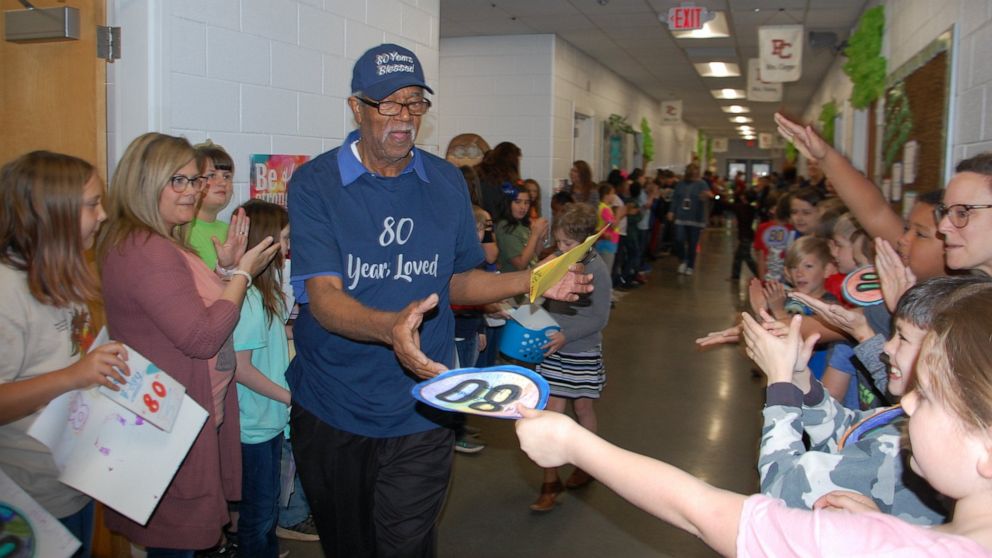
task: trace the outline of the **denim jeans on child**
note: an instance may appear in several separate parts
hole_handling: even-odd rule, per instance
[[[278,555],[278,542],[275,534],[276,522],[279,511],[280,479],[280,467],[284,437],[280,434],[268,441],[255,444],[242,444],[242,500],[239,505],[238,536],[238,556],[255,557],[270,557]]]

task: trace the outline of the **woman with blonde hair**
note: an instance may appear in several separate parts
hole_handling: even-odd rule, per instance
[[[109,200],[109,222],[100,235],[97,247],[108,326],[111,337],[132,347],[185,386],[187,394],[210,415],[149,522],[143,526],[109,509],[106,518],[107,527],[146,547],[148,557],[193,556],[194,550],[212,547],[220,541],[222,528],[228,521],[227,500],[240,500],[241,474],[237,393],[229,388],[235,368],[235,355],[231,339],[245,294],[254,276],[264,269],[279,248],[271,237],[245,252],[249,222],[239,214],[232,222],[230,233],[240,237],[233,254],[218,254],[220,267],[231,266],[226,283],[203,263],[185,241],[180,228],[193,220],[205,180],[199,173],[194,151],[186,139],[151,132],[136,138],[126,150],[113,177]]]

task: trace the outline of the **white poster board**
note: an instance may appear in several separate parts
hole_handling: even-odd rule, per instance
[[[55,462],[60,471],[60,481],[90,496],[138,523],[145,524],[164,494],[208,417],[208,413],[191,398],[185,395],[171,432],[165,432],[91,388],[86,390],[68,392],[52,401],[31,426],[27,433],[50,448]]]

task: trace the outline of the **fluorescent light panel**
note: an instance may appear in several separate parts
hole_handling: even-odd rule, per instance
[[[725,13],[721,11],[714,11],[715,17],[703,25],[702,29],[687,31],[673,31],[672,34],[676,39],[698,39],[728,37],[730,36],[729,29]],[[667,16],[667,11],[663,15]]]
[[[735,63],[715,61],[713,62],[695,63],[694,65],[698,73],[704,77],[736,77],[740,76],[740,71],[739,66]]]
[[[746,94],[744,90],[736,89],[728,89],[717,89],[711,90],[711,94],[718,99],[742,99],[746,97]]]

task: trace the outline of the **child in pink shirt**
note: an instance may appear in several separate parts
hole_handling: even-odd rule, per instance
[[[992,297],[986,292],[978,292],[951,303],[934,320],[932,331],[925,336],[917,366],[914,389],[901,400],[909,419],[908,433],[912,447],[911,468],[955,503],[954,520],[934,529],[913,525],[879,513],[866,495],[837,491],[820,498],[812,511],[788,509],[783,502],[759,494],[749,497],[720,489],[665,463],[618,448],[582,428],[562,414],[521,409],[524,418],[515,425],[524,451],[541,466],[551,467],[570,462],[583,469],[640,508],[696,536],[724,556],[946,556],[963,557],[992,556],[992,443]],[[743,318],[747,352],[769,376],[769,383],[791,383],[795,372],[805,373],[807,361],[818,336],[803,340],[800,335],[801,316],[793,317],[787,337],[776,338],[746,313]]]

